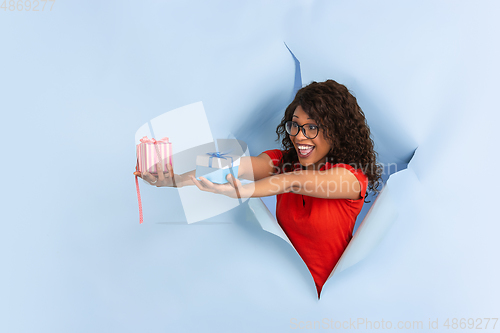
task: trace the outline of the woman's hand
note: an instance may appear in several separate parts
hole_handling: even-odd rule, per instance
[[[164,172],[163,167],[161,163],[157,163],[158,177],[155,177],[154,175],[147,172],[141,173],[137,171],[133,174],[141,178],[150,184],[159,187],[176,187],[175,176],[173,170],[172,166],[169,164],[167,164],[167,171]]]
[[[229,197],[234,198],[248,197],[248,190],[246,187],[242,186],[240,181],[229,174],[226,178],[228,181],[228,183],[222,184],[215,184],[201,176],[199,181],[193,176],[191,174],[190,178],[199,189],[205,191],[225,195]]]

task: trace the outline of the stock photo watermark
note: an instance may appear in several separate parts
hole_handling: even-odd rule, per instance
[[[326,168],[326,163],[319,164],[316,170],[302,170],[297,163],[293,164],[285,163],[281,167],[273,166],[274,174],[280,174],[285,170],[296,170],[289,173],[296,174],[306,174],[311,173],[314,179],[310,179],[302,183],[298,180],[292,181],[281,180],[277,178],[271,179],[271,183],[278,194],[283,187],[287,188],[289,192],[300,192],[303,194],[309,194],[314,196],[315,193],[322,193],[327,196],[336,193],[343,193],[351,191],[356,191],[359,185],[355,182],[352,182],[348,176],[339,175],[340,170],[346,170],[345,168],[331,169]],[[369,170],[371,174],[381,169],[383,175],[389,175],[398,172],[398,166],[396,163],[380,164],[364,166],[354,163],[346,164],[355,170],[359,170],[366,174]],[[335,180],[326,180],[324,175],[334,175],[335,173],[340,176]],[[325,168],[321,170],[324,166]]]
[[[5,12],[9,11],[12,12],[18,11],[16,12],[30,11],[34,12],[47,11],[52,11],[54,5],[56,0],[16,0],[18,1],[12,0],[5,0],[2,2],[0,6],[0,11],[3,10]]]
[[[455,330],[474,329],[498,329],[499,326],[497,326],[498,318],[428,318],[428,320],[391,321],[382,319],[380,320],[369,320],[366,318],[350,318],[347,320],[337,320],[330,318],[324,318],[316,321],[300,320],[296,318],[290,318],[290,328],[301,330],[305,329],[308,330],[315,329],[320,330],[324,329],[349,330],[357,330],[378,329],[383,330],[388,329],[392,330],[396,329],[403,330],[433,330],[442,328]]]

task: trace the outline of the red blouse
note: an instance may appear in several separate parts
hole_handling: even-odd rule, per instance
[[[320,170],[329,169],[333,167],[342,167],[352,172],[359,181],[361,188],[361,199],[356,200],[346,199],[333,199],[319,198],[293,193],[285,193],[277,195],[276,217],[278,222],[309,269],[315,282],[319,298],[323,286],[351,239],[356,219],[362,208],[368,183],[366,175],[360,170],[346,164],[337,164],[333,165],[327,162]],[[280,149],[264,151],[273,161],[274,165],[278,166],[283,153]]]

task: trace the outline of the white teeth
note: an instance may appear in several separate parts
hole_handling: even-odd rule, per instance
[[[314,146],[304,145],[298,145],[297,147],[299,151],[299,156],[305,156],[310,154],[314,148]]]

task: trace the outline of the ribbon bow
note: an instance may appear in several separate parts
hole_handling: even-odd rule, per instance
[[[233,158],[230,156],[225,156],[229,154],[232,150],[229,151],[223,153],[221,152],[215,152],[207,153],[207,155],[210,155],[209,162],[209,167],[212,167],[212,161],[213,157],[219,158],[227,160],[227,157],[229,157],[231,160],[231,168],[233,163]]]
[[[228,152],[223,153],[219,152],[216,152],[206,153],[212,157],[222,158],[224,159],[228,159],[224,156],[227,155],[228,155],[230,151]]]
[[[140,141],[142,143],[151,143],[155,144],[160,143],[168,143],[169,140],[168,137],[165,137],[159,140],[153,139],[155,138],[149,139],[148,140],[147,136],[144,136]]]

